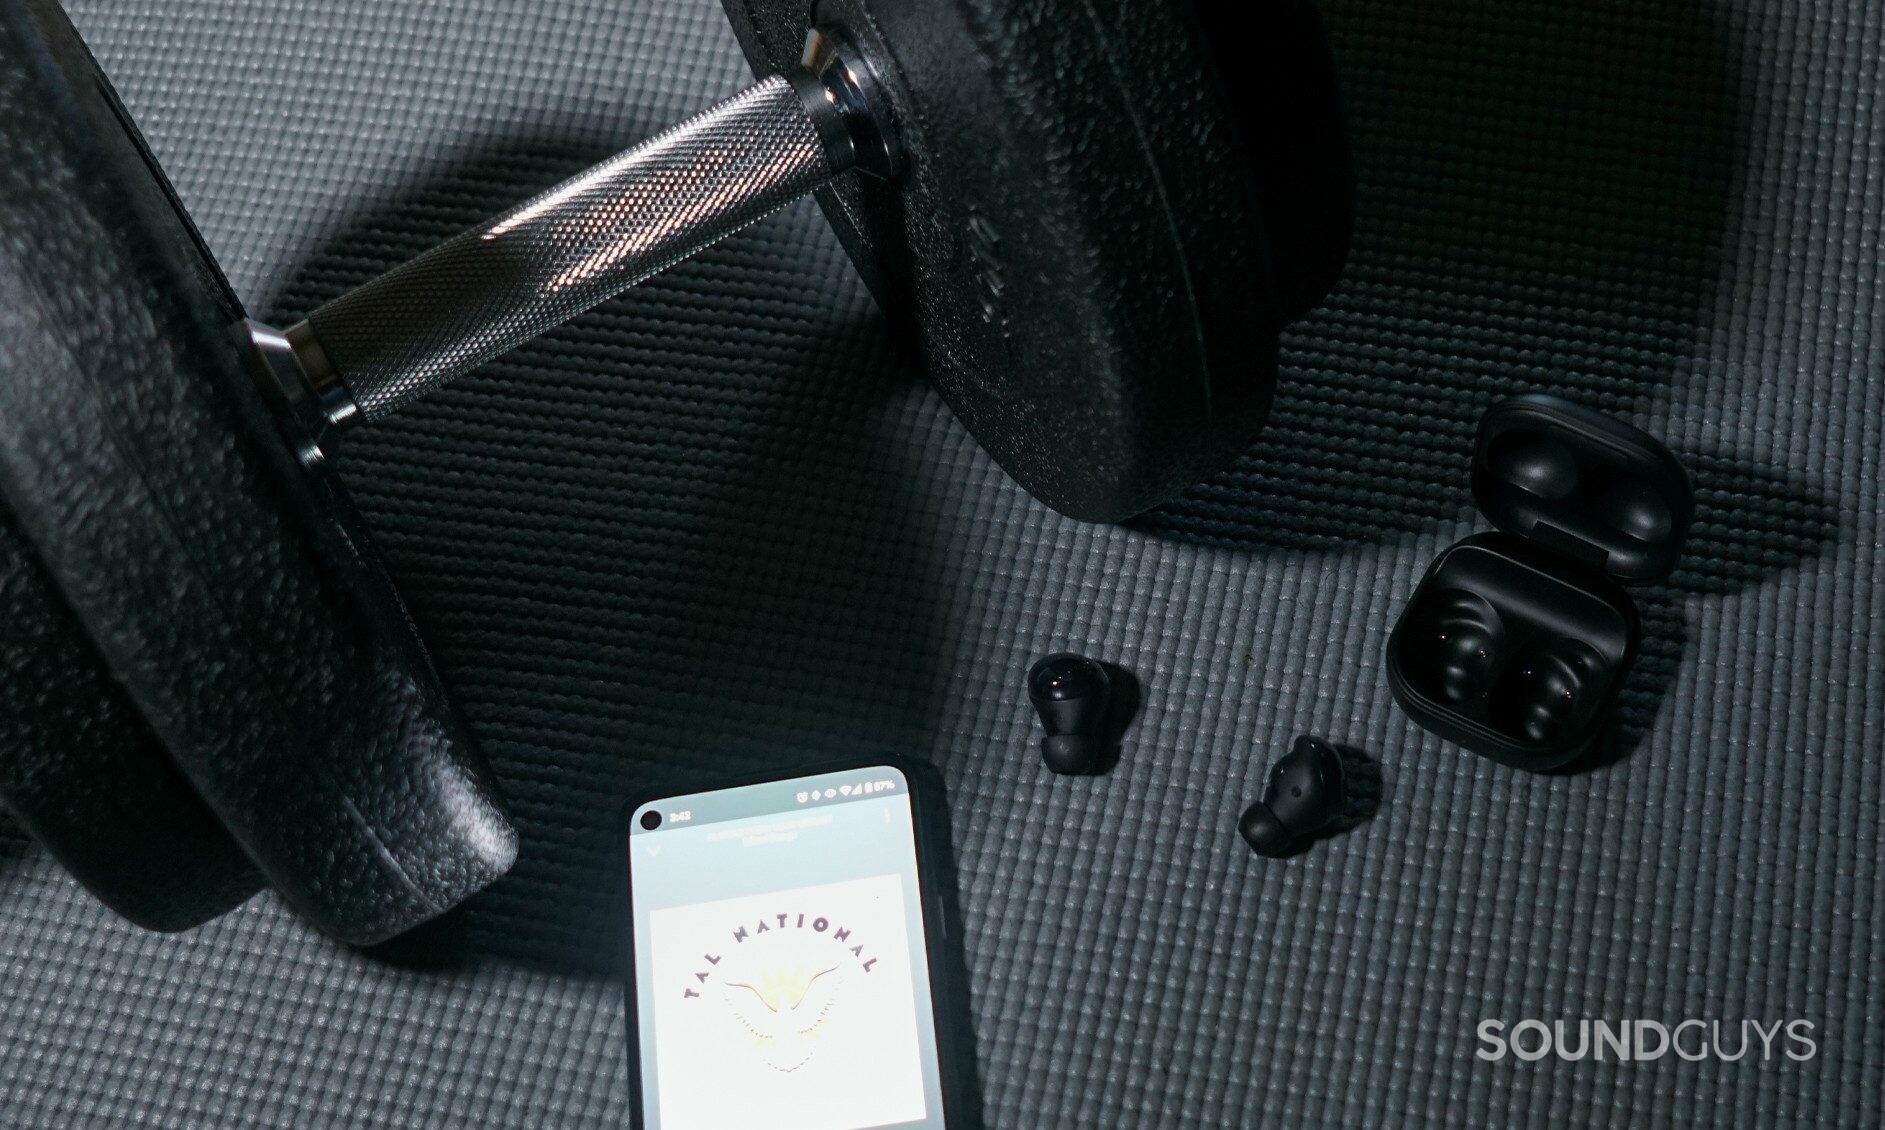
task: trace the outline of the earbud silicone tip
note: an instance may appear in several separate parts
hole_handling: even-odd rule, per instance
[[[1044,737],[1041,743],[1042,762],[1054,773],[1068,775],[1080,775],[1093,772],[1098,758],[1099,742],[1094,736],[1083,734],[1064,734]]]
[[[1290,853],[1295,845],[1295,838],[1265,804],[1258,802],[1250,805],[1243,813],[1238,826],[1239,834],[1256,854],[1272,858],[1280,858]]]

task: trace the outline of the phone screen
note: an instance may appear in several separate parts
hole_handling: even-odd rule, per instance
[[[878,766],[680,796],[640,806],[631,818],[628,838],[634,962],[642,1123],[650,1130],[767,1126],[770,1130],[857,1130],[880,1127],[943,1127],[942,1088],[910,783],[898,768]]]

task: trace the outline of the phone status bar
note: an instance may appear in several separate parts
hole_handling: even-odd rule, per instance
[[[837,800],[853,800],[896,791],[899,784],[892,778],[879,778],[865,781],[826,786],[822,788],[799,789],[793,794],[797,804],[805,806]]]
[[[632,834],[656,833],[712,823],[821,808],[908,793],[908,787],[901,773],[878,767],[786,779],[681,796],[640,807],[629,827]]]

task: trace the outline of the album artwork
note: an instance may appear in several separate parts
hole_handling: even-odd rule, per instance
[[[658,1111],[664,1130],[764,1125],[769,1130],[851,1130],[922,1120],[927,1112],[902,877],[888,875],[655,910],[650,917]]]

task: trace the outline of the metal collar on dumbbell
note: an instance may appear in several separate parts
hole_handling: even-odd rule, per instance
[[[808,35],[801,66],[788,75],[764,79],[749,89],[325,304],[285,332],[250,321],[242,326],[253,370],[289,426],[299,459],[310,466],[321,461],[328,438],[343,427],[380,416],[691,255],[851,169],[885,179],[898,175],[905,160],[887,94],[867,59],[843,31],[821,26]]]
[[[350,393],[333,372],[317,342],[305,338],[298,344],[293,338],[307,323],[299,323],[286,332],[247,318],[239,325],[252,375],[278,417],[286,423],[285,432],[294,444],[296,457],[306,466],[318,465],[324,457],[323,444],[329,433],[355,421],[358,409]]]
[[[801,68],[789,76],[820,134],[835,175],[852,166],[865,174],[889,180],[900,172],[905,158],[885,87],[856,44],[841,31],[820,26],[808,32]]]

